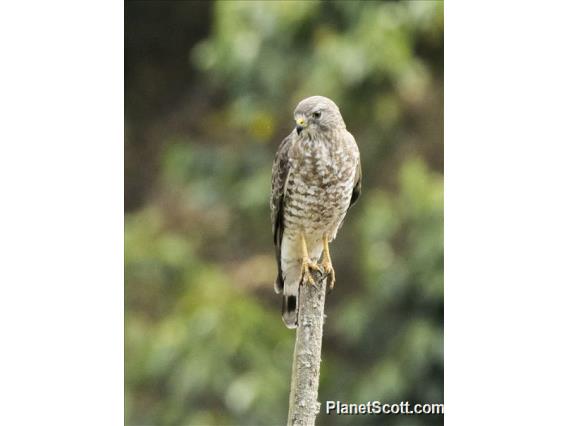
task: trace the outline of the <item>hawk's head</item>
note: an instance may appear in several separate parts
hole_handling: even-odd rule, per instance
[[[296,122],[296,131],[299,136],[305,130],[310,134],[315,134],[321,132],[327,132],[342,128],[346,128],[338,107],[331,99],[321,96],[312,96],[301,101],[296,108],[294,112],[294,118]]]

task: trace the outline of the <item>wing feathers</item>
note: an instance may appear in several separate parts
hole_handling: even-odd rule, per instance
[[[362,173],[361,162],[359,158],[358,162],[354,181],[354,185],[350,202],[349,207],[356,203],[361,194],[362,186]]]
[[[273,237],[275,248],[275,252],[278,269],[278,274],[275,283],[275,289],[276,293],[281,293],[284,285],[282,274],[281,261],[281,247],[284,228],[284,222],[283,218],[285,187],[289,172],[289,159],[288,154],[292,139],[292,135],[288,135],[281,143],[276,154],[273,164],[272,173],[272,193],[270,205],[271,209],[271,214]]]

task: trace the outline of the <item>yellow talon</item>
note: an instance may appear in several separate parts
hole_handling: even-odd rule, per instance
[[[323,241],[323,246],[324,252],[323,256],[322,265],[323,270],[330,278],[329,283],[329,287],[331,291],[334,288],[335,282],[335,272],[331,260],[330,256],[328,240],[328,236],[324,234]]]
[[[302,277],[307,277],[308,282],[312,285],[315,285],[315,281],[311,273],[311,270],[320,270],[320,269],[317,263],[312,261],[309,256],[305,239],[303,233],[301,234],[302,254]]]
[[[315,285],[315,281],[311,273],[311,270],[319,270],[319,268],[317,264],[313,262],[308,259],[303,259],[302,262],[302,276],[306,276],[308,281],[311,285]]]

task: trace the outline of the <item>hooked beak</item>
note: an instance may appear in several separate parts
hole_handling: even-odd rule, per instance
[[[300,117],[296,119],[296,124],[297,124],[295,128],[298,135],[300,134],[303,129],[304,129],[306,124],[304,118]]]

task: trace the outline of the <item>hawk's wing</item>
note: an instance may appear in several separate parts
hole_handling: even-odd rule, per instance
[[[275,290],[278,294],[282,291],[284,283],[283,282],[280,258],[281,258],[281,246],[284,229],[283,212],[283,207],[286,184],[289,172],[289,151],[292,141],[292,133],[281,142],[278,149],[273,163],[272,174],[272,191],[270,204],[273,238],[276,250],[276,257],[278,269],[278,274],[275,283]]]
[[[359,198],[361,194],[362,188],[362,175],[361,160],[359,155],[357,146],[355,140],[352,135],[348,132],[348,136],[358,156],[357,159],[357,164],[354,179],[354,184],[352,190],[350,202],[348,209],[352,207],[356,203]],[[338,227],[338,229],[341,228],[346,218],[344,217]]]
[[[359,157],[354,181],[355,182],[353,187],[352,194],[349,207],[356,203],[361,194],[362,186],[362,174],[361,161]]]

